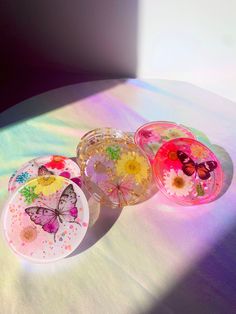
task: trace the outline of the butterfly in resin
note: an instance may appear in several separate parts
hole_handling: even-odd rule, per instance
[[[72,184],[69,184],[64,190],[61,195],[56,209],[53,208],[40,206],[34,206],[26,208],[25,211],[33,222],[38,225],[41,225],[43,230],[49,233],[54,234],[54,242],[56,242],[55,237],[61,223],[65,222],[74,223],[81,225],[79,222],[75,221],[78,215],[78,210],[76,206],[77,200],[77,196],[75,192]]]
[[[217,168],[217,162],[213,161],[213,160],[200,163],[199,164],[194,162],[187,154],[182,151],[179,151],[178,149],[177,154],[178,158],[182,164],[182,169],[184,173],[188,176],[192,176],[193,174],[198,175],[199,178],[203,180],[206,180],[210,178],[210,172]]]
[[[43,165],[39,167],[38,170],[38,176],[41,176],[54,175],[54,172],[50,171],[44,166]]]
[[[46,166],[43,165],[38,168],[38,176],[43,176],[54,175],[54,172],[49,170],[48,170]],[[70,178],[70,173],[68,172],[64,172],[59,175],[67,178],[69,178],[74,182],[80,187],[82,186],[82,181],[81,177],[76,177]]]

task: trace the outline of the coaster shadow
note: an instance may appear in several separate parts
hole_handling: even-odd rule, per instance
[[[96,192],[94,194],[95,196],[91,196],[87,189],[86,189],[84,184],[82,184],[82,189],[88,201],[89,209],[89,224],[88,229],[84,238],[75,251],[72,252],[67,258],[74,256],[81,253],[85,251],[91,247],[99,241],[111,228],[115,223],[119,217],[123,209],[123,208],[119,207],[115,208],[107,202],[100,202],[96,197]],[[153,177],[153,180],[150,185],[147,192],[140,198],[138,203],[141,203],[149,199],[158,192],[157,187]],[[74,161],[76,162],[76,157],[69,157]],[[95,189],[89,190],[95,192]]]
[[[123,208],[113,208],[108,204],[102,204],[94,199],[93,197],[88,196],[88,192],[84,191],[86,196],[88,200],[89,210],[90,219],[88,229],[85,236],[83,240],[77,248],[66,258],[72,257],[85,251],[94,245],[110,230],[117,220],[122,212]]]

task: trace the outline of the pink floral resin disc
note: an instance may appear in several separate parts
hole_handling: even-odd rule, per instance
[[[25,183],[35,177],[43,175],[59,175],[71,179],[81,187],[80,169],[76,163],[72,159],[62,156],[54,155],[49,156],[41,156],[29,161],[20,167],[11,177],[8,184],[8,191],[13,192]]]
[[[82,240],[87,230],[89,219],[89,213],[88,204],[84,194],[77,184],[65,177],[53,176],[40,176],[29,181],[12,194],[4,209],[3,218],[3,226],[6,239],[9,245],[15,253],[31,261],[41,263],[49,262],[57,260],[67,256],[75,250]]]
[[[150,161],[153,162],[155,156],[159,148],[165,143],[170,140],[177,138],[191,138],[195,139],[195,137],[191,131],[183,126],[172,122],[156,121],[157,122],[152,122],[145,124],[138,129],[135,133],[134,140],[135,138],[135,143],[143,149],[147,155]]]
[[[169,198],[182,205],[191,205],[207,203],[215,199],[221,190],[223,179],[223,174],[221,166],[218,160],[212,151],[204,145],[196,140],[185,138],[178,138],[170,141],[161,146],[156,155],[153,164],[153,168],[159,189]]]

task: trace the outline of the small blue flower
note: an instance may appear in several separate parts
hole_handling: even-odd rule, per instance
[[[16,182],[20,183],[24,183],[28,181],[30,177],[30,174],[28,172],[24,172],[22,173],[16,177]]]

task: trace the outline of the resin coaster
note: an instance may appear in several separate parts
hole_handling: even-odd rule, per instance
[[[191,138],[195,139],[194,134],[190,130],[183,126],[172,122],[157,121],[155,122],[148,123],[140,127],[135,133],[134,139],[136,144],[144,150],[148,157],[151,162],[153,162],[155,156],[159,148],[165,143],[170,140],[177,138]]]
[[[98,201],[106,203],[110,202],[112,207],[122,207],[126,205],[136,204],[143,199],[151,185],[152,177],[152,170],[148,159],[145,155],[133,141],[133,139],[126,133],[119,130],[108,128],[94,130],[86,134],[82,139],[77,149],[78,161],[80,166],[84,184],[88,190]]]
[[[86,232],[89,221],[89,213],[88,204],[84,194],[77,184],[65,177],[53,176],[43,176],[35,178],[26,183],[22,186],[11,196],[4,209],[3,218],[3,227],[5,236],[8,243],[15,253],[31,261],[41,263],[54,261],[67,256],[73,252],[78,246],[82,240]]]
[[[66,157],[62,156],[57,156],[44,156],[36,158],[22,165],[20,169],[15,172],[11,177],[8,184],[8,191],[13,192],[25,183],[35,177],[43,175],[59,175],[70,179],[76,183],[81,187],[80,170],[77,164],[72,160]]]
[[[204,145],[196,140],[184,138],[172,140],[164,144],[158,151],[153,163],[153,169],[159,189],[169,198],[175,202],[184,205],[191,205],[207,203],[215,199],[221,190],[223,179],[223,174],[221,166],[218,160],[212,151]]]

